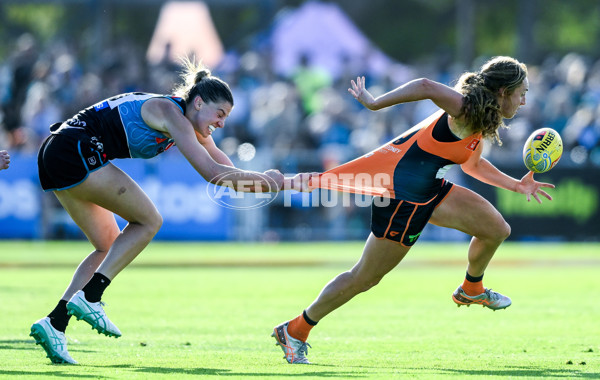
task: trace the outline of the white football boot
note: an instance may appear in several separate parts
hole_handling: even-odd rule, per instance
[[[34,323],[31,327],[31,332],[29,335],[34,338],[37,344],[41,345],[46,352],[49,359],[56,364],[66,363],[71,364],[78,364],[69,354],[67,347],[66,335],[62,332],[57,330],[51,325],[49,317],[45,317]]]
[[[276,339],[276,345],[280,346],[285,354],[284,358],[291,364],[311,364],[306,357],[308,351],[308,347],[312,347],[307,342],[303,342],[290,336],[288,333],[287,329],[289,322],[284,323],[275,327],[271,336]]]
[[[69,300],[66,307],[69,314],[75,316],[79,320],[83,320],[92,326],[92,329],[96,329],[98,332],[110,337],[113,336],[117,338],[122,335],[120,331],[108,318],[102,306],[104,306],[104,302],[90,302],[85,299],[84,291],[80,290]]]
[[[472,304],[479,304],[495,311],[496,310],[504,309],[510,306],[512,302],[510,298],[492,290],[484,287],[484,292],[476,296],[470,296],[465,293],[460,285],[453,294],[452,299],[459,307],[463,305],[469,306]]]

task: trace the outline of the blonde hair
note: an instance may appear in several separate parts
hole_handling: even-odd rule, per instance
[[[200,96],[205,102],[218,102],[227,101],[233,106],[234,104],[232,92],[228,84],[219,78],[212,75],[210,70],[204,66],[201,62],[197,62],[187,56],[180,59],[183,69],[180,76],[183,82],[176,86],[173,91],[173,95],[180,97],[185,100],[186,104],[192,101],[196,96]]]
[[[484,64],[478,72],[471,72],[465,73],[459,78],[455,87],[464,97],[461,115],[469,128],[475,133],[481,133],[484,138],[488,138],[502,146],[498,131],[502,127],[506,128],[498,101],[501,89],[504,89],[505,95],[510,95],[520,86],[527,76],[527,67],[512,57],[498,56],[491,59]]]

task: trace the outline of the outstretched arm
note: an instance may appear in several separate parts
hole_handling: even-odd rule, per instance
[[[542,187],[555,188],[553,184],[537,182],[533,177],[534,172],[529,172],[523,176],[520,181],[504,173],[497,168],[486,159],[481,157],[482,145],[484,144],[479,144],[478,148],[468,161],[461,165],[462,170],[467,174],[487,184],[505,189],[526,195],[528,203],[532,196],[538,203],[542,203],[539,194],[552,201],[552,197],[543,190]]]
[[[432,100],[436,105],[444,110],[452,117],[458,117],[462,108],[463,100],[463,95],[452,88],[441,83],[424,78],[416,79],[406,83],[387,93],[375,98],[370,93],[365,87],[365,77],[359,77],[355,80],[351,80],[351,86],[348,90],[357,100],[367,108],[371,110],[377,110],[398,104],[428,99]]]
[[[222,152],[212,143],[206,142],[217,159],[213,158],[203,144],[199,143],[196,133],[190,121],[183,115],[178,107],[170,101],[163,99],[150,99],[142,109],[143,117],[147,124],[158,130],[167,132],[174,140],[179,150],[201,176],[209,182],[219,185],[231,186],[238,191],[266,192],[279,191],[283,185],[284,176],[278,170],[269,170],[262,173],[234,168],[229,158],[225,159],[218,152]]]
[[[194,131],[196,135],[198,141],[206,150],[212,158],[216,162],[227,166],[234,167],[234,165],[230,158],[221,150],[217,146],[211,136],[207,137],[203,137],[201,134],[196,131]]]

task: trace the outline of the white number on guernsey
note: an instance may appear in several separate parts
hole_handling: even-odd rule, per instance
[[[156,96],[155,94],[137,94],[131,93],[129,94],[125,94],[121,96],[111,98],[105,101],[99,103],[94,106],[97,110],[101,109],[106,107],[105,103],[112,109],[119,106],[121,104],[129,101],[144,100]]]

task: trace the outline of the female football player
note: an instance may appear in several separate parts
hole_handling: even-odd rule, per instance
[[[208,181],[217,184],[224,178],[238,190],[261,192],[269,192],[306,187],[309,175],[299,174],[292,178],[285,178],[278,170],[270,170],[260,173],[234,168],[230,159],[216,146],[211,134],[223,126],[234,105],[229,86],[200,65],[185,58],[184,82],[170,95],[139,93],[122,94],[102,101],[81,111],[70,119],[52,126],[50,136],[43,142],[38,155],[39,176],[42,188],[55,194],[61,204],[90,241],[95,250],[80,263],[71,281],[54,310],[31,326],[31,335],[45,350],[53,363],[76,363],[68,352],[64,333],[71,315],[84,320],[100,333],[118,338],[122,333],[107,317],[100,301],[104,291],[111,282],[150,242],[161,226],[162,218],[152,201],[130,177],[110,162],[116,158],[151,158],[167,150],[174,144],[199,174]],[[119,215],[129,223],[121,232],[113,214]]]
[[[310,330],[323,318],[358,294],[373,287],[402,260],[417,240],[427,223],[459,230],[472,237],[468,251],[468,262],[465,279],[452,295],[452,300],[459,305],[479,304],[494,310],[507,308],[511,303],[510,298],[484,287],[482,281],[485,270],[497,248],[510,235],[510,227],[498,211],[483,197],[468,189],[451,183],[443,178],[450,165],[459,164],[465,173],[487,184],[526,195],[528,202],[531,196],[541,203],[540,196],[552,199],[542,188],[555,186],[534,181],[532,171],[519,180],[506,175],[482,157],[482,138],[500,142],[498,131],[503,125],[503,118],[512,119],[521,105],[525,105],[528,88],[527,70],[525,65],[510,57],[495,57],[483,65],[479,71],[462,74],[454,89],[429,79],[413,80],[375,99],[366,89],[364,76],[352,81],[349,91],[362,105],[373,111],[403,103],[430,99],[441,109],[390,143],[360,158],[326,172],[330,174],[388,174],[389,186],[381,192],[371,192],[375,197],[372,206],[371,233],[367,240],[362,256],[352,269],[337,276],[326,285],[315,300],[297,317],[274,328],[273,335],[283,350],[288,363],[307,363],[307,340]],[[318,186],[337,190],[343,189],[334,183]],[[354,191],[361,193],[369,193],[356,184]]]

